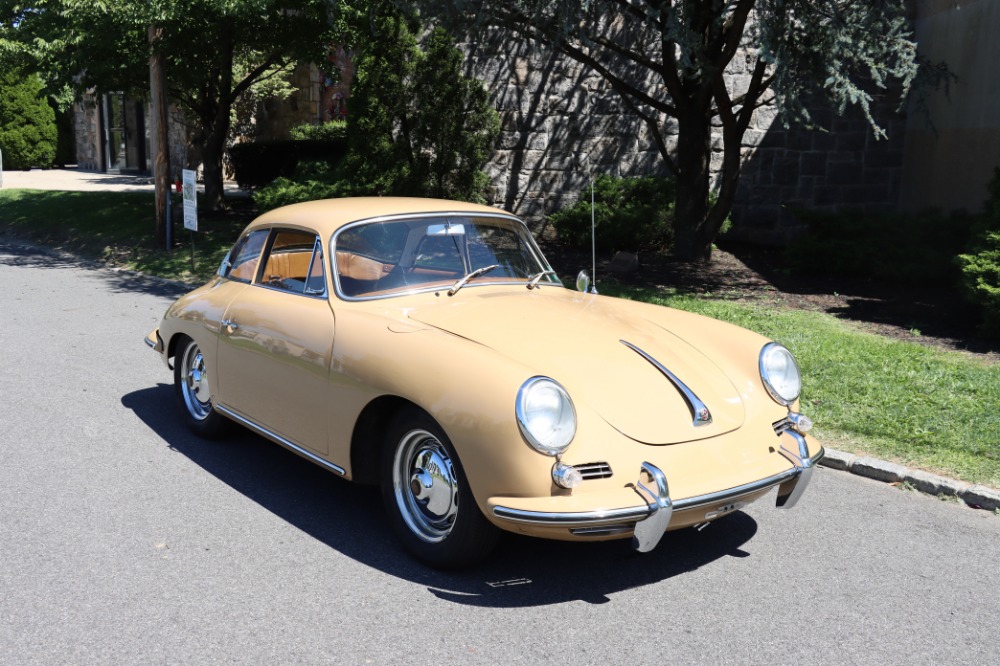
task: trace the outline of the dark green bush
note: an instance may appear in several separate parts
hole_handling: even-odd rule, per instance
[[[279,177],[269,184],[257,190],[254,195],[254,201],[261,212],[303,201],[349,196],[352,192],[346,181],[340,177],[339,170],[325,161],[302,161],[289,177]]]
[[[235,180],[243,187],[255,188],[264,186],[280,177],[292,177],[300,161],[325,161],[333,164],[342,159],[346,151],[346,139],[340,138],[334,140],[314,139],[240,143],[231,147],[229,153]]]
[[[29,169],[33,167],[47,168],[51,166],[56,155],[57,133],[55,114],[43,92],[43,83],[36,74],[26,75],[15,69],[8,69],[0,73],[0,149],[3,153],[3,169]]]
[[[900,284],[950,287],[958,282],[959,276],[953,259],[968,243],[975,217],[963,212],[944,213],[935,209],[915,213],[861,213],[853,212],[831,213],[802,212],[799,217],[808,224],[808,232],[791,243],[785,253],[787,268],[798,274],[865,278]]]
[[[290,133],[293,140],[313,140],[335,142],[347,140],[347,122],[343,120],[332,120],[319,125],[306,124],[297,126],[291,129]]]
[[[601,174],[594,182],[594,195],[595,245],[599,253],[608,254],[618,251],[665,250],[672,244],[673,207],[675,187],[673,180],[659,177],[617,178]],[[560,240],[572,246],[590,250],[591,243],[591,192],[589,188],[581,192],[577,204],[548,216]]]
[[[371,15],[366,17],[362,29],[369,37],[355,57],[356,70],[351,89],[350,150],[344,165],[355,194],[424,196],[484,202],[489,179],[481,169],[493,154],[493,147],[500,130],[500,120],[481,81],[463,74],[463,58],[452,37],[441,27],[425,33],[421,44],[416,36],[423,32],[412,16],[404,16],[395,2],[373,3]]]
[[[979,307],[982,315],[980,332],[990,338],[1000,339],[1000,169],[996,169],[989,185],[989,197],[985,203],[983,212],[967,253],[957,256],[957,263],[962,273],[962,284],[966,295],[970,301]]]

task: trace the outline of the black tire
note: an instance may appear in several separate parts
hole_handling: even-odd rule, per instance
[[[382,450],[380,476],[383,500],[393,529],[408,551],[419,560],[436,568],[456,568],[469,566],[484,559],[494,549],[500,531],[483,516],[471,492],[456,452],[445,434],[429,415],[417,409],[406,409],[394,417],[385,433]]]
[[[174,358],[174,378],[175,392],[182,419],[191,431],[202,437],[212,439],[221,437],[228,429],[231,422],[216,411],[213,406],[209,386],[209,378],[205,368],[203,355],[197,343],[189,338],[183,336],[178,342],[176,354]]]

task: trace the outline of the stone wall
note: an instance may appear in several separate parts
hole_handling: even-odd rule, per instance
[[[626,108],[617,94],[603,79],[575,62],[534,45],[507,36],[489,35],[461,45],[467,56],[467,73],[484,81],[502,118],[503,127],[495,157],[486,168],[493,181],[492,202],[530,220],[536,228],[543,227],[544,215],[574,201],[593,175],[631,176],[668,173],[645,125]],[[899,204],[905,118],[895,113],[891,100],[878,105],[875,113],[890,138],[877,141],[860,112],[842,118],[825,109],[813,115],[821,130],[786,129],[769,106],[758,110],[741,146],[744,167],[733,215],[733,236],[768,243],[782,243],[801,229],[796,210],[895,209]],[[752,60],[744,54],[736,56],[725,73],[730,90],[745,90]],[[722,166],[721,133],[715,137],[711,166],[715,174]],[[663,117],[664,136],[671,150],[676,143],[676,126]],[[661,84],[651,78],[643,83],[651,89]]]
[[[922,55],[932,62],[945,62],[956,79],[936,90],[928,91],[925,100],[927,113],[912,113],[906,126],[905,169],[903,181],[903,209],[912,211],[933,206],[945,210],[964,209],[978,212],[989,194],[987,186],[996,167],[1000,166],[1000,91],[996,64],[1000,58],[1000,42],[996,38],[1000,25],[1000,3],[995,0],[924,0],[917,4],[915,31]]]
[[[906,118],[895,111],[898,101],[890,96],[876,105],[874,114],[888,137],[879,139],[859,110],[850,110],[840,117],[827,108],[812,111],[814,121],[821,129],[786,128],[772,108],[759,109],[750,130],[744,136],[743,149],[744,164],[732,214],[733,228],[730,236],[734,239],[782,245],[804,229],[798,213],[803,210],[832,212],[850,210],[867,212],[895,210],[899,207]]]
[[[100,138],[101,131],[99,110],[97,98],[92,95],[85,95],[81,101],[74,104],[73,119],[73,126],[76,144],[76,153],[78,169],[85,171],[98,171],[102,169],[104,161],[101,152],[102,144]]]
[[[547,214],[574,202],[593,176],[604,174],[622,176],[665,172],[665,167],[643,122],[625,111],[620,97],[601,77],[551,52],[520,40],[494,35],[461,46],[467,54],[466,73],[485,82],[502,120],[502,128],[494,159],[485,167],[492,180],[491,198],[493,203],[538,224]],[[668,130],[668,138],[677,134]]]

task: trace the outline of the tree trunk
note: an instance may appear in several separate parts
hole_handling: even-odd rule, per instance
[[[681,114],[678,119],[678,133],[675,215],[674,227],[675,235],[674,247],[675,254],[681,261],[710,261],[713,235],[708,232],[710,173],[711,140],[712,130],[710,116],[707,110]]]
[[[225,149],[226,133],[216,128],[206,135],[206,139],[203,145],[203,174],[205,189],[203,204],[206,210],[211,211],[223,210],[225,206],[224,195],[223,155]]]
[[[156,149],[154,162],[155,198],[155,241],[157,246],[170,250],[167,240],[168,235],[167,230],[171,221],[168,216],[168,203],[171,189],[169,151],[165,59],[159,45],[163,38],[163,28],[158,26],[150,26],[147,34],[151,52],[149,60],[152,116],[152,127]]]

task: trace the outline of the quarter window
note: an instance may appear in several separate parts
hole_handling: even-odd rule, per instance
[[[232,252],[229,266],[225,274],[226,278],[244,282],[250,282],[256,274],[261,252],[268,236],[269,231],[265,229],[252,232],[238,241]]]
[[[325,273],[321,243],[315,234],[307,232],[288,230],[277,230],[267,253],[263,271],[260,278],[260,284],[273,288],[300,294],[321,295],[325,293]]]

